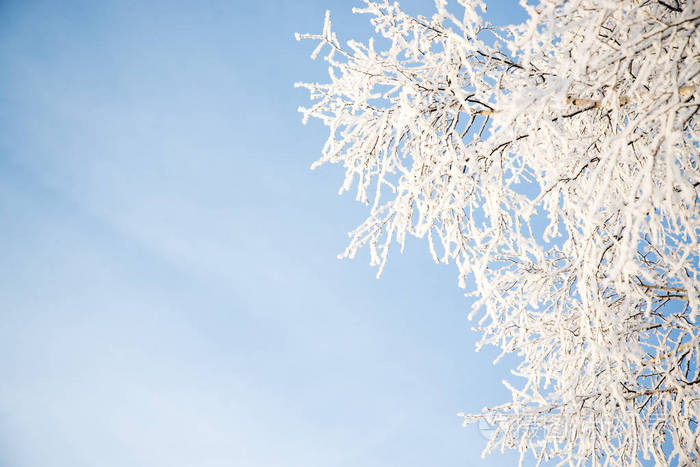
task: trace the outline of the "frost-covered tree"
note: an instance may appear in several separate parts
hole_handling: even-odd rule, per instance
[[[559,459],[568,464],[638,465],[645,458],[660,464],[696,465],[700,463],[700,200],[700,0],[542,0],[534,6],[520,0],[530,18],[522,25],[495,28],[480,17],[486,5],[480,0],[435,1],[436,12],[431,18],[410,16],[388,0],[367,0],[356,12],[369,14],[378,37],[366,43],[339,41],[327,13],[322,34],[298,36],[319,41],[312,58],[323,51],[329,66],[330,83],[299,83],[310,91],[313,106],[301,109],[305,118],[318,117],[331,131],[318,163],[341,163],[346,171],[341,191],[356,189],[357,199],[370,207],[369,216],[353,233],[344,256],[352,257],[365,245],[380,274],[393,243],[403,249],[407,234],[426,239],[435,261],[456,263],[461,287],[474,284],[473,316],[482,335],[479,345],[491,344],[522,359],[514,373],[521,378],[509,384],[513,400],[478,414],[464,414],[466,424],[483,418],[497,428],[484,452],[510,448],[534,454],[537,460]]]

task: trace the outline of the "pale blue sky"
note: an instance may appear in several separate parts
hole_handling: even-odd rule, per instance
[[[354,261],[337,261],[351,229],[363,219],[365,208],[336,195],[342,174],[337,166],[310,172],[326,133],[317,122],[302,127],[296,108],[308,102],[306,92],[292,87],[294,81],[325,80],[325,64],[308,60],[313,44],[293,41],[293,32],[320,32],[324,10],[330,8],[341,38],[367,38],[366,18],[349,13],[358,2],[321,0],[271,1],[6,1],[0,2],[0,261],[0,467],[160,466],[325,467],[512,465],[512,455],[479,459],[484,442],[475,426],[463,428],[456,413],[506,401],[508,394],[499,382],[508,375],[508,365],[492,366],[493,352],[474,353],[475,337],[466,318],[470,303],[457,287],[454,267],[433,265],[422,241],[411,242],[406,255],[392,258],[381,281],[375,279],[365,251]],[[499,23],[517,21],[522,14],[514,2],[491,2],[490,16]],[[432,1],[401,2],[413,13],[433,14]]]

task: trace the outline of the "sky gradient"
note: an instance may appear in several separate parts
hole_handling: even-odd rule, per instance
[[[513,465],[513,454],[479,458],[485,441],[475,426],[463,428],[457,414],[504,402],[510,397],[502,385],[512,359],[493,367],[494,351],[474,352],[475,334],[466,318],[470,303],[462,294],[454,267],[433,264],[423,241],[410,241],[405,255],[391,258],[382,279],[376,280],[365,250],[353,261],[338,261],[350,230],[364,219],[365,209],[350,196],[336,196],[343,174],[338,166],[309,171],[325,140],[325,129],[316,121],[302,127],[297,107],[308,103],[306,91],[292,88],[295,81],[325,81],[325,65],[308,59],[315,44],[293,40],[294,32],[320,32],[325,9],[332,10],[335,28],[343,40],[368,38],[367,18],[350,14],[355,2],[322,0],[248,2],[236,1],[5,1],[0,3],[0,252],[0,467],[160,466],[327,467]],[[515,2],[491,2],[490,18],[501,25],[523,17]],[[401,2],[409,12],[431,15],[432,1]]]

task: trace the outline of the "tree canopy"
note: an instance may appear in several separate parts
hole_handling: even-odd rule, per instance
[[[352,257],[365,245],[380,273],[394,244],[403,250],[407,234],[426,239],[434,261],[456,263],[460,285],[476,297],[471,314],[481,335],[479,346],[490,344],[521,357],[515,374],[523,379],[508,384],[513,399],[477,414],[464,414],[466,424],[483,418],[496,428],[484,452],[512,448],[541,460],[558,459],[574,465],[588,462],[638,465],[642,459],[685,465],[700,463],[700,264],[700,35],[700,2],[675,0],[542,0],[534,6],[521,1],[530,18],[522,24],[497,28],[481,18],[486,6],[481,0],[434,1],[436,12],[430,18],[405,14],[397,2],[367,0],[355,12],[368,14],[378,36],[365,43],[339,41],[327,12],[322,33],[298,35],[319,42],[311,57],[324,53],[331,75],[328,83],[298,83],[309,90],[313,105],[301,109],[305,120],[318,117],[330,130],[319,163],[340,163],[346,170],[341,191],[355,189],[357,200],[369,205],[369,216],[354,232],[343,256]]]

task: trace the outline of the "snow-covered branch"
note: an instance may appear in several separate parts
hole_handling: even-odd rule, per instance
[[[530,15],[525,24],[499,29],[481,20],[482,1],[458,0],[458,8],[438,0],[432,18],[412,17],[388,1],[367,0],[357,12],[369,15],[379,38],[366,43],[338,41],[328,14],[322,34],[298,36],[319,41],[313,57],[324,51],[331,82],[298,84],[310,91],[313,106],[301,109],[305,119],[320,118],[331,132],[318,163],[341,163],[346,169],[341,192],[355,188],[357,200],[370,205],[369,216],[353,233],[344,256],[352,257],[365,245],[380,274],[393,244],[403,249],[407,235],[425,237],[435,261],[456,263],[460,286],[474,283],[472,314],[482,335],[480,346],[490,344],[522,358],[516,372],[523,384],[508,383],[514,398],[508,403],[465,418],[466,422],[484,419],[498,427],[485,451],[510,447],[543,459],[559,458],[574,464],[586,462],[638,464],[640,457],[688,465],[700,462],[700,366],[700,130],[698,126],[700,105],[700,3],[691,1],[543,0],[534,6],[521,2]]]

